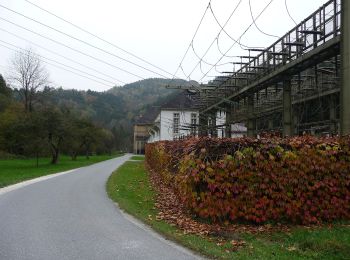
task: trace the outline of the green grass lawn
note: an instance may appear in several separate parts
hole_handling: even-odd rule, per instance
[[[23,181],[46,175],[59,172],[65,171],[76,168],[89,165],[109,159],[117,157],[117,155],[112,156],[103,155],[99,156],[91,156],[88,161],[85,157],[78,157],[76,161],[72,161],[70,157],[66,156],[61,156],[58,164],[54,165],[50,164],[50,158],[39,158],[39,167],[36,167],[36,159],[20,159],[0,160],[0,188]]]
[[[145,159],[145,157],[143,156],[138,156],[140,155],[136,156],[133,156],[129,159],[132,160],[140,160],[141,161]]]
[[[229,242],[219,246],[216,238],[204,238],[199,236],[186,234],[163,221],[159,221],[155,219],[158,211],[154,206],[155,192],[151,189],[147,174],[144,168],[143,162],[127,162],[111,175],[107,183],[107,190],[110,197],[117,202],[122,209],[149,225],[158,232],[170,239],[177,241],[185,246],[212,258],[225,259],[350,259],[350,225],[340,224],[336,224],[331,227],[321,227],[316,229],[302,228],[293,228],[290,233],[277,232],[272,234],[249,235],[251,234],[238,234],[246,242],[246,246],[237,251],[232,251]]]

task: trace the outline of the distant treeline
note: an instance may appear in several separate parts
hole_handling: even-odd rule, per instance
[[[0,157],[22,156],[33,157],[50,155],[52,164],[58,163],[59,155],[63,153],[70,155],[74,161],[78,155],[83,154],[87,157],[93,153],[103,154],[112,153],[115,148],[115,141],[116,137],[112,131],[93,123],[91,119],[79,116],[73,113],[67,108],[58,106],[42,99],[43,96],[36,98],[30,111],[25,108],[23,102],[16,100],[15,96],[21,93],[12,90],[8,88],[5,81],[0,74]]]
[[[115,151],[131,151],[133,140],[133,126],[139,115],[147,113],[147,109],[152,106],[159,106],[173,95],[175,91],[164,88],[171,80],[159,79],[149,79],[140,81],[120,87],[116,87],[106,92],[67,90],[60,88],[45,87],[35,92],[35,96],[32,97],[30,109],[26,109],[23,89],[9,88],[2,76],[0,77],[0,157],[16,155],[33,157],[43,155],[52,155],[52,163],[56,163],[60,153],[71,155],[73,160],[78,155],[88,155],[94,153],[111,153]],[[176,85],[187,83],[185,81],[175,80],[170,83]]]

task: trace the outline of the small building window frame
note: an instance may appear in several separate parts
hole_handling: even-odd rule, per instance
[[[179,134],[180,122],[180,113],[176,112],[177,113],[173,113],[173,133],[175,134]]]

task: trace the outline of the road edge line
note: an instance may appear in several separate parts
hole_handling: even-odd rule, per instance
[[[12,191],[37,183],[43,181],[60,176],[67,174],[79,169],[80,168],[75,168],[77,169],[73,169],[66,171],[62,172],[54,173],[47,175],[39,177],[25,181],[21,182],[8,186],[1,188],[0,189],[0,196]]]

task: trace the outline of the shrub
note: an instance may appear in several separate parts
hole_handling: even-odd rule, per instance
[[[270,221],[281,221],[306,224],[337,220],[350,218],[350,138],[319,138],[307,136],[283,139],[279,138],[274,138],[254,140],[249,138],[237,139],[220,139],[204,138],[170,142],[161,142],[146,145],[146,160],[150,168],[164,179],[176,192],[185,205],[200,217],[210,219],[214,221],[237,220],[258,223]]]

